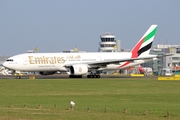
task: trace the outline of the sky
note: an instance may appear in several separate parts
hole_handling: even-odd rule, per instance
[[[12,56],[18,54],[25,53],[29,50],[32,50],[38,47],[38,52],[59,52],[76,48],[80,51],[97,52],[99,47],[100,36],[108,32],[115,35],[116,40],[121,40],[121,47],[125,49],[132,49],[134,46],[144,34],[151,24],[157,24],[158,26],[157,32],[153,44],[176,44],[180,45],[180,6],[180,0],[0,0],[0,56]]]

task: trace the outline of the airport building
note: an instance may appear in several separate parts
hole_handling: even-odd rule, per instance
[[[115,35],[108,33],[105,34],[100,36],[101,42],[99,44],[100,46],[98,50],[100,52],[120,52],[121,50],[121,45],[120,40],[115,40]]]
[[[85,53],[87,51],[79,51],[79,49],[77,48],[73,48],[75,49],[67,50],[63,50],[62,53]]]
[[[150,62],[145,63],[141,66],[147,67],[150,67],[154,70],[152,71],[157,71],[157,72],[164,68],[169,68],[173,71],[180,71],[180,45],[165,45],[159,44],[157,45],[153,45],[152,50],[151,48],[150,54],[159,55],[164,55],[173,54],[173,56],[166,56]]]

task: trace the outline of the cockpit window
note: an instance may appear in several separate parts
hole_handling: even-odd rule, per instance
[[[12,63],[13,59],[8,59],[5,61],[11,61]]]

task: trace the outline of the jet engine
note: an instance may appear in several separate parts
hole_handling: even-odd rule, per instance
[[[56,73],[56,71],[43,71],[38,73],[41,75],[52,75]]]
[[[88,73],[88,66],[85,64],[77,64],[70,66],[70,74],[73,75],[82,75]]]

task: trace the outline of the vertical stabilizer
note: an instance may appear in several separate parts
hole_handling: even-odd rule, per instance
[[[151,25],[150,27],[140,40],[138,42],[131,51],[132,55],[132,58],[136,58],[140,56],[147,56],[149,54],[150,50],[151,47],[154,39],[157,27],[157,25]]]

